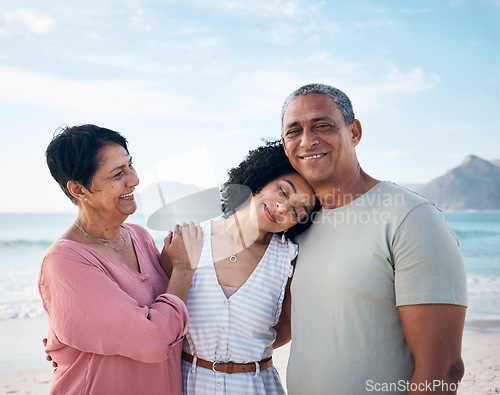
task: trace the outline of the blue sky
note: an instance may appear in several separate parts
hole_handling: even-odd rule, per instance
[[[500,107],[499,62],[500,0],[402,1],[227,0],[89,1],[56,0],[42,3],[32,0],[0,1],[0,155],[3,170],[0,211],[70,211],[74,208],[50,176],[44,161],[44,151],[56,128],[62,124],[95,123],[121,132],[129,139],[131,152],[144,185],[153,180],[151,168],[161,180],[177,179],[204,186],[224,182],[227,169],[237,164],[249,149],[261,144],[261,138],[278,138],[280,134],[280,108],[287,94],[305,83],[324,82],[344,90],[350,97],[365,134],[357,150],[362,167],[373,177],[404,183],[425,183],[461,163],[469,153],[489,160],[500,158]]]

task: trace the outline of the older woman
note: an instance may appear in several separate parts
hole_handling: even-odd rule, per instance
[[[186,332],[188,315],[185,305],[193,272],[183,242],[196,243],[203,236],[192,226],[177,227],[166,239],[166,260],[173,269],[169,280],[160,264],[158,251],[150,235],[141,226],[123,223],[137,209],[133,191],[139,182],[125,138],[116,132],[93,125],[83,125],[64,129],[53,138],[46,151],[47,162],[51,173],[64,192],[78,208],[77,218],[67,231],[44,253],[39,280],[39,289],[49,323],[48,341],[46,350],[59,366],[54,371],[51,394],[181,394],[180,364],[182,340]]]

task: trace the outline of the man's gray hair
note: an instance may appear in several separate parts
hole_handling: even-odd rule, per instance
[[[283,124],[284,114],[288,104],[298,96],[313,93],[327,95],[333,99],[337,107],[342,113],[347,126],[349,126],[354,122],[355,118],[351,102],[348,96],[342,91],[334,87],[328,85],[317,83],[302,86],[290,94],[286,99],[283,105],[281,115],[282,131],[283,133]]]

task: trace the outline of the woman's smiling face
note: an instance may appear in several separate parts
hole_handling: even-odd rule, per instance
[[[260,192],[253,196],[250,205],[250,215],[254,223],[257,223],[260,231],[275,233],[289,229],[300,221],[303,221],[309,214],[314,206],[316,199],[312,187],[307,183],[303,177],[298,174],[289,174],[278,178],[267,184]]]
[[[92,179],[91,189],[91,193],[87,195],[88,203],[90,207],[104,217],[117,215],[128,216],[134,213],[137,209],[137,205],[133,194],[135,187],[140,183],[136,172],[132,165],[132,158],[126,150],[118,144],[114,143],[110,143],[100,148],[98,154],[99,162],[99,166]]]

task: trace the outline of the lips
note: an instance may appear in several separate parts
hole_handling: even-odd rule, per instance
[[[304,155],[299,156],[300,159],[305,160],[313,160],[318,159],[326,155],[326,153],[320,153],[316,154],[312,154]]]
[[[132,200],[134,199],[134,195],[132,191],[131,193],[119,196],[120,199],[127,200]]]
[[[271,212],[267,206],[267,205],[264,204],[264,211],[265,215],[271,222],[275,222],[276,224],[276,219],[272,212]]]

